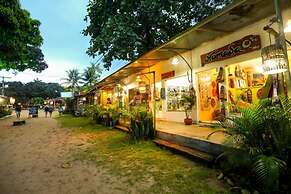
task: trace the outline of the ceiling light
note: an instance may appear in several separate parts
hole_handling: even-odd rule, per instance
[[[136,82],[141,82],[142,80],[140,76],[138,75],[136,78]]]
[[[179,63],[179,59],[175,57],[173,58],[171,63],[173,64],[171,65],[178,65]]]

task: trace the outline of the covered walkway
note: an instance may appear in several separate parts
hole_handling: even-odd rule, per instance
[[[157,122],[157,131],[165,132],[171,134],[183,136],[196,139],[199,139],[212,142],[213,143],[221,144],[224,142],[225,138],[225,134],[221,132],[216,133],[212,135],[208,140],[207,136],[213,132],[220,129],[221,128],[215,127],[210,127],[199,125],[184,125],[184,123],[175,122],[159,120]]]

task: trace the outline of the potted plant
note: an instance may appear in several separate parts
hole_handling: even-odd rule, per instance
[[[192,120],[191,115],[192,109],[196,102],[196,98],[195,94],[194,89],[190,89],[189,93],[188,94],[184,94],[182,97],[182,102],[184,106],[184,109],[186,118],[184,120],[185,125],[192,125],[193,121],[193,118]]]

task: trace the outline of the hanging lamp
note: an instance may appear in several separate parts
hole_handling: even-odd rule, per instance
[[[262,60],[262,68],[264,73],[267,74],[275,74],[282,73],[288,70],[287,63],[283,48],[280,44],[276,43],[277,44],[272,44],[263,48],[262,48],[261,52]]]

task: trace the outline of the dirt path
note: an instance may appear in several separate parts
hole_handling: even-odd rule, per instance
[[[0,194],[77,194],[98,193],[102,194],[113,193],[123,193],[118,189],[121,185],[120,181],[111,176],[99,167],[89,163],[76,161],[72,163],[72,167],[68,168],[61,167],[68,159],[71,152],[77,149],[81,149],[88,144],[86,136],[77,136],[72,134],[69,130],[59,127],[56,120],[49,118],[45,118],[42,111],[39,118],[26,119],[26,124],[22,126],[13,127],[12,123],[15,117],[9,118],[4,120],[0,120]]]

